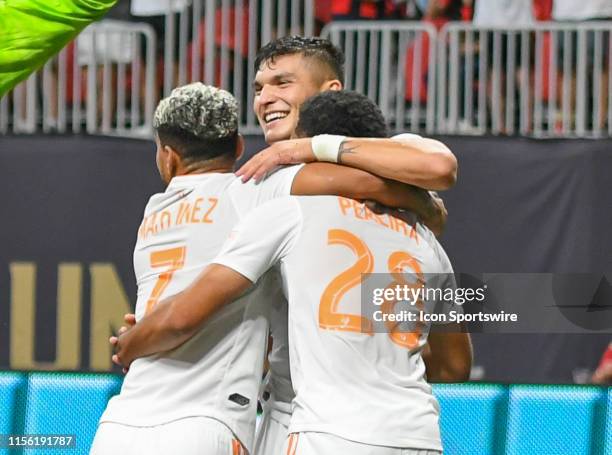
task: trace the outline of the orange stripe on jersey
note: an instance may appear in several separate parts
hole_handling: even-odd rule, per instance
[[[295,436],[293,433],[289,435],[288,441],[288,445],[286,453],[286,455],[292,455],[293,449],[293,444]]]
[[[242,446],[240,442],[236,439],[233,439],[232,442],[232,455],[241,455],[242,453]]]
[[[295,455],[296,453],[299,440],[299,433],[297,434],[295,434],[293,450],[291,454],[291,455]]]

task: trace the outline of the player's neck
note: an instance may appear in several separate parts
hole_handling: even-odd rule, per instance
[[[226,159],[221,160],[213,159],[202,162],[198,162],[186,164],[181,166],[177,169],[176,176],[183,175],[187,175],[211,173],[229,173],[233,172],[234,163]]]

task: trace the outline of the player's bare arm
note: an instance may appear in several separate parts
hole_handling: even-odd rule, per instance
[[[423,358],[426,364],[427,378],[428,382],[464,382],[469,380],[470,373],[473,355],[470,337],[468,333],[461,333],[459,324],[450,324],[444,327],[443,331],[432,330],[428,337],[428,347],[423,354]]]
[[[141,320],[137,324],[121,333],[115,341],[115,354],[112,358],[114,362],[126,368],[137,358],[171,350],[181,345],[193,336],[200,328],[202,324],[222,306],[235,300],[253,284],[242,275],[227,267],[211,263],[202,273],[186,290],[165,302],[156,306],[155,310]]]
[[[340,145],[338,152],[338,163],[366,171],[382,177],[432,190],[444,190],[454,186],[457,176],[457,161],[451,150],[438,140],[416,137],[399,140],[380,138],[346,138]],[[318,161],[313,151],[311,138],[300,138],[276,142],[253,157],[236,172],[245,182],[252,178],[260,180],[271,170],[280,165],[306,163]]]
[[[447,214],[442,200],[415,186],[376,176],[370,173],[354,168],[327,163],[312,163],[303,167],[293,180],[291,195],[336,195],[354,199],[375,201],[389,207],[409,210],[416,214],[435,235],[440,235],[445,225]]]

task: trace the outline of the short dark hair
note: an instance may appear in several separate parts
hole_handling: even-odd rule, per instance
[[[153,125],[161,144],[170,146],[180,154],[182,159],[188,162],[199,161],[204,161],[225,155],[233,158],[238,142],[238,109],[237,102],[230,92],[197,82],[175,88],[168,97],[160,101],[154,114]]]
[[[233,158],[236,152],[238,141],[237,133],[227,137],[211,140],[201,139],[190,132],[180,128],[173,128],[161,127],[156,130],[160,143],[164,146],[170,146],[179,153],[182,159],[187,163],[205,161],[224,156],[228,158]]]
[[[285,36],[272,41],[268,43],[259,50],[256,56],[254,66],[255,72],[259,71],[261,65],[268,61],[273,63],[275,58],[286,55],[297,54],[302,54],[304,57],[313,59],[328,67],[333,77],[343,82],[344,80],[344,66],[345,58],[343,52],[329,40],[318,37]]]
[[[302,104],[299,115],[299,120],[296,129],[297,136],[310,137],[320,134],[334,134],[352,137],[377,137],[381,138],[388,137],[388,129],[383,114],[377,105],[365,95],[352,91],[335,91],[329,90],[312,97]]]

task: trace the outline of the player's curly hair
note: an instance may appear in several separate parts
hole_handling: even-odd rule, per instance
[[[272,41],[261,48],[257,53],[254,65],[255,72],[259,71],[262,65],[267,62],[274,63],[275,58],[282,56],[300,53],[307,58],[313,59],[330,70],[326,76],[344,82],[344,66],[345,58],[343,52],[329,40],[319,37],[285,36]]]
[[[296,128],[297,135],[301,137],[310,137],[320,134],[334,134],[352,137],[377,137],[381,138],[388,137],[388,129],[383,114],[377,105],[365,95],[352,91],[333,91],[329,90],[312,97],[301,105],[298,124]]]
[[[162,144],[171,146],[180,153],[184,160],[193,161],[207,160],[218,156],[235,152],[238,138],[238,105],[236,99],[227,91],[215,87],[197,82],[175,88],[168,97],[161,100],[154,113],[153,126]]]

